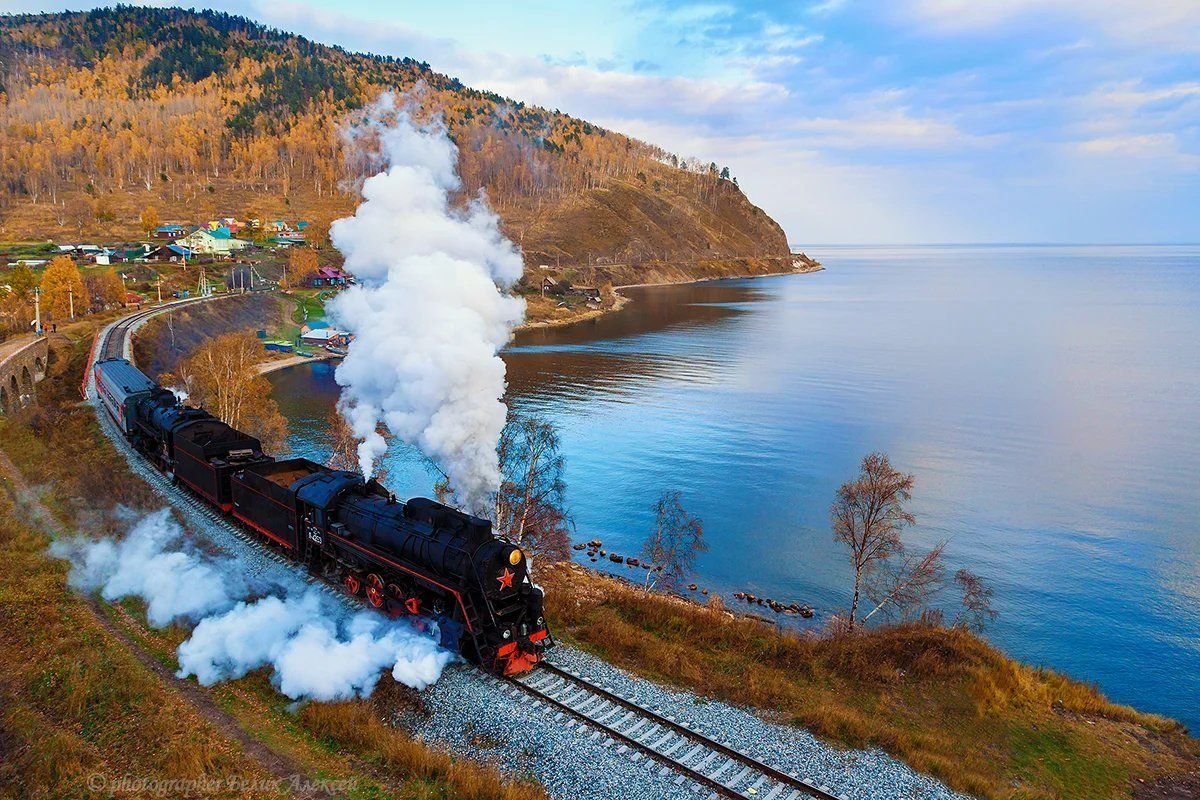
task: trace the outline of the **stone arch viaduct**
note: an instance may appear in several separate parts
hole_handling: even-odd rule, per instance
[[[11,342],[0,343],[0,412],[6,415],[33,402],[35,395],[35,384],[43,379],[46,375],[49,352],[49,337],[42,336],[31,340],[27,339],[15,340]]]

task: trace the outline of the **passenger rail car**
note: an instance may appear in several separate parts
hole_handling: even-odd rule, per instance
[[[227,425],[201,409],[186,406],[124,359],[105,359],[93,365],[100,403],[140,454],[178,484],[183,485],[320,578],[343,586],[346,591],[391,616],[412,615],[436,621],[443,644],[498,675],[514,675],[531,669],[553,643],[544,620],[542,591],[529,580],[527,557],[517,546],[494,534],[490,522],[423,497],[401,502],[379,484],[354,472],[333,470],[304,458],[278,460],[263,452],[260,441]]]

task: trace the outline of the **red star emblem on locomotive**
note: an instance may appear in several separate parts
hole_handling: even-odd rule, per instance
[[[497,578],[501,589],[511,589],[513,584],[514,574],[512,571],[506,568],[504,572]]]

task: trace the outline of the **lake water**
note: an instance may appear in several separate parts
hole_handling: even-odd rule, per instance
[[[948,567],[977,571],[993,585],[1000,617],[986,635],[1013,655],[1099,684],[1115,700],[1175,716],[1200,731],[1200,247],[827,247],[809,249],[828,269],[811,275],[627,290],[634,301],[620,313],[573,328],[523,333],[506,354],[513,403],[553,419],[562,433],[571,508],[580,540],[601,537],[612,551],[636,554],[651,522],[651,505],[662,490],[680,489],[689,509],[703,518],[710,550],[698,560],[699,584],[726,595],[738,589],[815,606],[819,620],[848,605],[849,573],[845,551],[831,539],[828,510],[835,490],[868,451],[882,450],[917,479],[912,506],[919,520],[908,539],[918,548],[948,537]],[[296,452],[322,459],[324,420],[337,395],[330,365],[315,365],[272,375]],[[401,495],[429,493],[432,481],[410,449],[398,446],[389,457],[393,488]]]

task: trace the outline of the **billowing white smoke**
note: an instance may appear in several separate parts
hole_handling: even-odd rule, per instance
[[[351,613],[320,590],[296,580],[287,585],[253,587],[237,574],[237,561],[207,557],[187,545],[182,530],[166,509],[140,519],[122,541],[76,539],[54,543],[52,553],[72,561],[70,584],[85,591],[98,591],[108,601],[137,596],[146,602],[148,621],[157,628],[182,620],[198,623],[178,651],[181,678],[194,674],[204,686],[239,676],[268,665],[281,692],[294,699],[335,700],[370,694],[382,670],[391,668],[394,679],[419,690],[436,681],[454,655],[406,622],[390,620],[369,611]],[[273,592],[256,600],[245,600],[250,593]]]
[[[463,507],[479,512],[500,483],[496,447],[507,414],[500,399],[505,389],[505,365],[497,354],[523,317],[524,302],[504,292],[522,275],[522,259],[515,246],[500,233],[497,218],[479,197],[464,209],[453,207],[451,197],[461,186],[456,170],[457,150],[439,123],[419,126],[386,94],[350,133],[351,140],[377,142],[387,166],[362,184],[363,201],[353,216],[332,224],[330,237],[358,282],[333,300],[328,309],[335,323],[356,335],[335,377],[344,390],[339,407],[361,443],[358,452],[362,471],[369,476],[387,446],[377,429],[381,423],[404,441],[416,446],[442,468]]]
[[[147,602],[147,618],[154,627],[163,627],[178,619],[196,621],[209,614],[227,609],[234,603],[231,597],[245,595],[248,590],[246,583],[217,561],[202,560],[183,540],[183,532],[171,517],[168,509],[144,517],[134,525],[122,541],[104,539],[96,541],[80,539],[58,541],[52,545],[51,552],[58,557],[72,560],[73,566],[69,576],[70,585],[86,592],[100,590],[101,596],[109,602],[132,596],[140,597]]]
[[[179,649],[180,676],[195,675],[203,685],[241,676],[261,666],[272,665],[280,692],[290,697],[330,700],[369,695],[383,669],[390,668],[396,681],[420,690],[436,681],[453,655],[440,647],[428,636],[418,634],[410,625],[387,620],[378,614],[365,611],[347,615],[318,589],[309,588],[300,594],[239,603],[223,614],[203,619]]]

